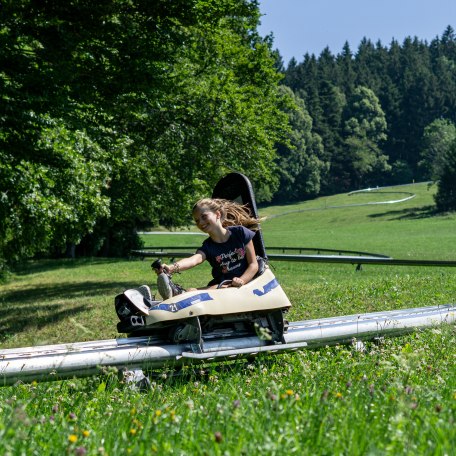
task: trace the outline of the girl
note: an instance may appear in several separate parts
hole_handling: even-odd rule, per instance
[[[249,211],[246,207],[229,200],[205,198],[197,202],[192,209],[192,216],[198,228],[209,236],[195,254],[188,258],[182,259],[172,265],[163,264],[163,271],[168,274],[178,273],[196,266],[207,260],[211,265],[213,279],[209,282],[208,287],[215,288],[224,280],[231,280],[231,286],[240,287],[252,280],[258,270],[258,264],[252,239],[259,227],[259,221],[251,216]],[[165,300],[172,296],[164,296],[161,292],[164,287],[160,282],[161,273],[158,282],[160,293]]]

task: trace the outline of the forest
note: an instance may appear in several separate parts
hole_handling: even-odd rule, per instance
[[[368,186],[399,184],[440,179],[443,154],[455,137],[456,107],[456,36],[452,27],[448,26],[441,36],[428,43],[416,37],[408,37],[401,43],[394,41],[385,46],[381,42],[373,43],[367,38],[362,39],[356,52],[352,52],[347,41],[340,54],[333,55],[328,47],[318,56],[306,54],[301,62],[292,59],[285,70],[280,59],[277,64],[284,76],[283,82],[291,91],[301,109],[301,115],[289,114],[294,135],[291,141],[295,149],[279,147],[279,162],[284,171],[276,197],[283,201],[291,196],[298,201],[311,195],[331,194],[337,191],[347,191]],[[298,150],[306,150],[303,154],[297,155]]]
[[[347,44],[338,56],[325,48],[319,56],[305,55],[302,62],[290,61],[286,69],[271,36],[260,37],[257,28],[261,18],[258,0],[99,0],[51,1],[19,0],[2,2],[0,14],[0,273],[21,259],[41,255],[124,255],[139,242],[137,231],[150,226],[174,227],[189,224],[189,207],[199,197],[208,195],[216,180],[233,169],[247,174],[253,183],[259,203],[299,201],[358,188],[427,180],[439,183],[435,207],[444,211],[456,209],[454,182],[456,171],[456,36],[451,25],[429,44],[415,37],[385,45],[364,39],[354,53]]]

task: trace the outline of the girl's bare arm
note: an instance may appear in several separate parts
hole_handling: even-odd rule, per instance
[[[186,270],[190,269],[202,263],[206,258],[204,252],[198,250],[195,254],[190,257],[181,259],[172,265],[163,264],[163,268],[165,272],[167,272],[171,274],[180,272]]]

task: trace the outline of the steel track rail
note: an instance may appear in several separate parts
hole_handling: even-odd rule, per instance
[[[456,267],[456,260],[442,260],[398,259],[384,256],[384,257],[374,254],[373,256],[353,255],[325,255],[319,254],[315,255],[297,254],[286,254],[268,253],[268,259],[272,261],[311,262],[309,263],[334,263],[358,265],[370,264],[375,265],[400,266],[421,266],[452,267]],[[193,253],[181,251],[150,251],[143,250],[139,251],[132,251],[132,254],[142,257],[158,257],[181,258],[190,257]]]
[[[150,337],[136,337],[10,349],[0,350],[0,386],[10,385],[19,381],[24,382],[57,380],[75,377],[83,377],[101,373],[107,368],[114,368],[120,371],[130,371],[177,366],[197,362],[214,362],[238,358],[252,357],[260,353],[277,353],[329,345],[350,343],[354,340],[371,340],[376,338],[398,336],[419,329],[438,325],[443,323],[452,324],[456,323],[456,305],[442,305],[428,307],[350,315],[294,322],[290,323],[286,335],[284,344],[270,345],[256,337],[208,339],[203,342],[202,351],[190,344],[172,345]]]

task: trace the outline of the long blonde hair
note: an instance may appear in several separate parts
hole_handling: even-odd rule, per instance
[[[242,205],[233,201],[224,199],[214,198],[203,198],[195,203],[192,209],[192,213],[197,209],[201,210],[206,209],[214,212],[219,211],[221,215],[221,222],[223,227],[241,225],[254,231],[259,230],[259,224],[261,220],[253,217],[250,210],[247,205]]]

